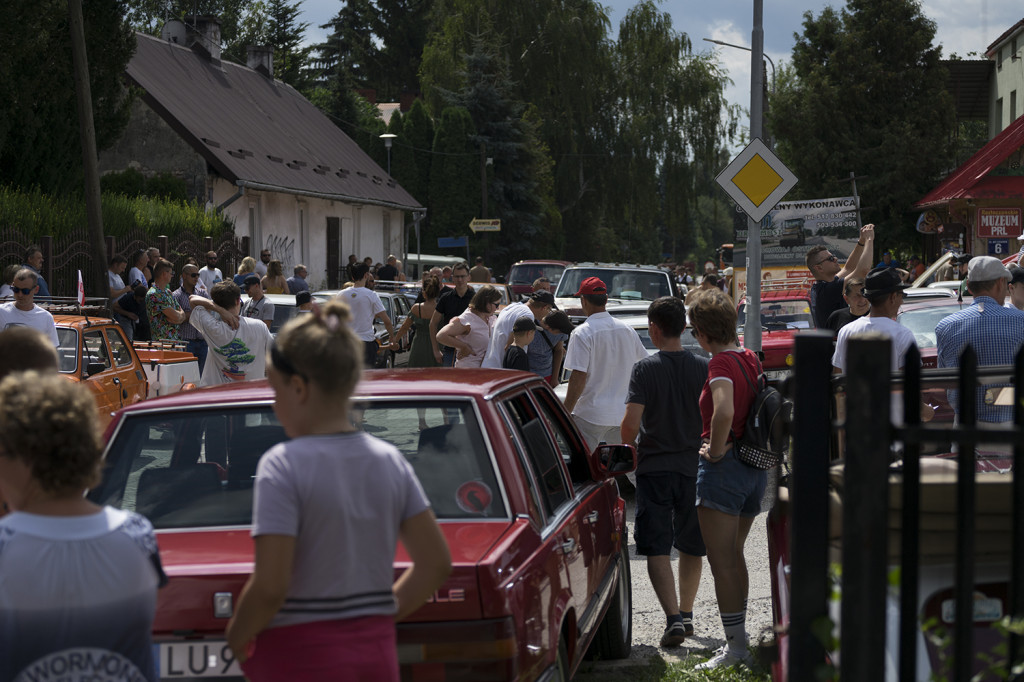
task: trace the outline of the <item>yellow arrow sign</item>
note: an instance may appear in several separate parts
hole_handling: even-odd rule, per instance
[[[470,223],[470,228],[474,233],[481,232],[498,232],[501,228],[501,219],[473,219]]]

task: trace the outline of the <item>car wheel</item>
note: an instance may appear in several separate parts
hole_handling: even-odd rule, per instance
[[[611,601],[588,652],[588,658],[595,658],[601,660],[615,660],[628,658],[631,652],[632,618],[632,604],[630,566],[626,542],[621,542],[620,567],[616,588]]]
[[[559,682],[570,682],[571,678],[570,664],[567,647],[564,637],[559,639],[556,663],[555,677],[553,679]]]

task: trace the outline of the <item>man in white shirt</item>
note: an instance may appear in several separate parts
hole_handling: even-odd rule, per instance
[[[218,257],[215,251],[209,251],[206,255],[206,266],[199,270],[199,278],[203,284],[207,291],[212,291],[213,286],[224,279],[222,271],[216,267],[218,261]]]
[[[60,346],[53,316],[47,311],[34,303],[34,297],[39,292],[38,275],[30,268],[22,268],[16,275],[12,285],[14,296],[14,302],[0,304],[0,332],[10,327],[27,326],[36,329],[44,334],[53,344],[55,348]]]
[[[130,268],[127,284],[133,289],[140,284],[148,286],[148,281],[144,269],[149,265],[149,257],[147,251],[143,249],[139,249],[134,255],[131,270]]]
[[[358,263],[351,268],[355,280],[353,286],[339,292],[336,298],[346,303],[351,311],[350,325],[355,333],[364,343],[364,363],[367,368],[375,368],[378,349],[379,349],[373,327],[373,319],[379,319],[384,323],[389,335],[389,339],[394,339],[394,330],[390,319],[378,295],[366,286],[370,268],[364,263]]]
[[[241,314],[245,317],[262,320],[270,330],[274,319],[275,306],[265,295],[259,277],[255,275],[249,275],[244,279],[242,290],[249,298],[242,308]]]
[[[897,371],[903,367],[905,354],[911,345],[915,345],[915,337],[911,330],[895,321],[904,297],[903,290],[910,286],[903,283],[895,269],[887,267],[879,267],[872,270],[865,279],[864,294],[871,306],[868,315],[858,318],[840,329],[832,362],[834,368],[837,373],[846,372],[847,366],[846,358],[849,339],[853,336],[870,332],[880,333],[892,339],[891,371]]]
[[[586,440],[588,448],[594,449],[601,443],[622,443],[620,428],[626,409],[626,398],[633,365],[649,355],[635,330],[606,312],[607,288],[598,277],[590,277],[583,281],[577,294],[588,320],[575,329],[570,340],[565,361],[565,368],[571,371],[564,405]]]
[[[127,260],[124,256],[116,255],[110,259],[108,269],[108,283],[110,291],[110,300],[116,300],[132,289],[130,286],[126,286],[122,278],[122,276],[127,266]]]
[[[485,368],[502,368],[504,355],[511,342],[513,325],[520,317],[528,317],[535,320],[542,320],[552,309],[554,305],[554,297],[550,292],[541,291],[531,294],[526,303],[520,302],[512,303],[504,308],[498,315],[491,333],[488,349],[481,366]]]
[[[192,308],[189,322],[205,339],[209,347],[207,361],[201,377],[201,385],[216,385],[264,378],[266,374],[266,358],[273,341],[269,328],[259,320],[239,316],[241,308],[240,288],[231,281],[216,284],[211,292],[213,301],[197,295],[189,297]]]

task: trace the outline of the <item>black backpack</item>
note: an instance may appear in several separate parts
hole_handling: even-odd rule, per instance
[[[769,385],[766,377],[763,372],[758,375],[756,385],[750,378],[746,367],[742,360],[734,354],[729,354],[740,366],[743,375],[755,396],[749,411],[743,435],[736,444],[737,455],[741,462],[750,466],[761,469],[771,469],[779,464],[788,446],[789,430],[793,407],[792,401],[786,398],[775,388]]]

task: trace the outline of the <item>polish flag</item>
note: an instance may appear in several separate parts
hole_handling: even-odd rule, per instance
[[[85,299],[85,292],[84,283],[82,275],[81,270],[78,270],[77,300],[80,306],[84,305]]]

